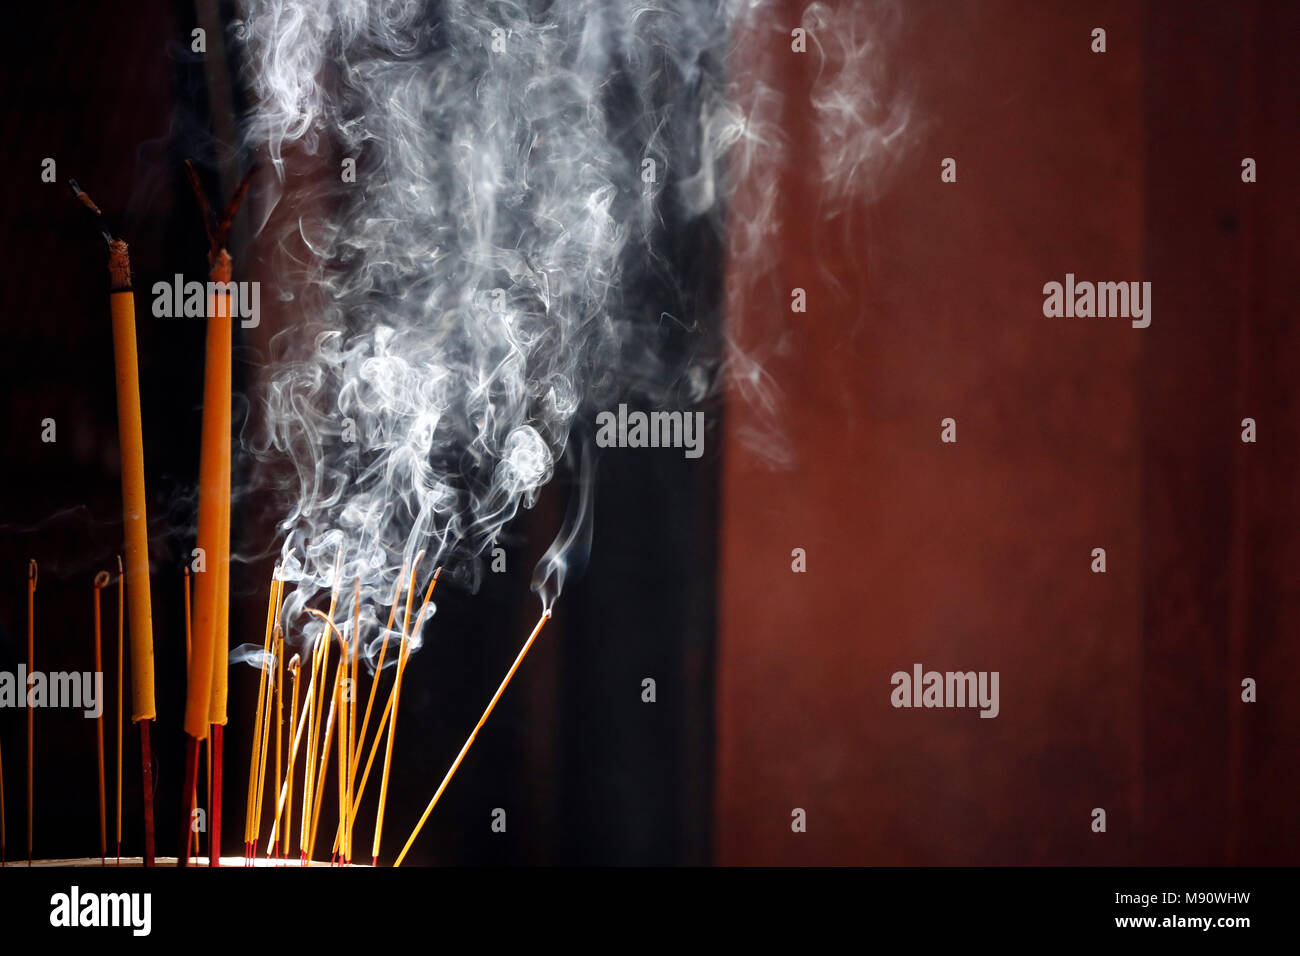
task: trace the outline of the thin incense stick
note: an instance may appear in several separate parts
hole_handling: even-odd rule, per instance
[[[125,602],[123,598],[125,577],[122,560],[119,554],[117,558],[118,570],[117,589],[117,709],[115,722],[116,728],[116,781],[115,796],[117,865],[120,867],[122,835],[122,784],[123,750],[122,736],[123,720],[124,652],[124,616]]]
[[[329,630],[338,637],[341,647],[340,659],[336,666],[327,721],[325,725],[323,750],[320,757],[320,767],[315,783],[315,794],[312,803],[309,832],[306,849],[307,856],[310,860],[313,854],[325,781],[327,775],[329,756],[333,740],[332,736],[335,725],[336,712],[341,715],[341,681],[347,665],[347,649],[341,633],[331,619],[315,609],[307,609],[307,613],[322,619]],[[324,638],[328,640],[328,632]]]
[[[364,771],[354,798],[350,805],[350,815],[349,828],[353,827],[379,745],[383,739],[394,704],[394,696],[391,690],[377,727],[376,734],[371,746]],[[441,566],[435,572],[423,600],[422,605],[416,619],[417,629],[423,620],[434,589],[440,577]],[[376,671],[376,682],[383,662],[382,647]],[[353,772],[354,776],[356,769],[354,765]]]
[[[294,762],[297,750],[298,738],[296,735],[287,757],[286,772],[278,803],[276,829],[280,825],[279,821],[282,813],[284,818],[284,829],[280,836],[279,855],[286,858],[291,844],[291,835],[292,817],[291,808],[284,808],[284,792],[292,793],[294,773]],[[299,676],[301,668],[301,659],[296,653],[289,663],[292,685],[290,728],[294,727],[297,723]],[[275,840],[275,832],[273,828],[272,844]]]
[[[314,775],[316,756],[314,744],[318,737],[318,730],[321,720],[317,703],[317,692],[318,676],[322,685],[328,661],[328,648],[330,641],[328,632],[324,632],[317,639],[312,655],[312,666],[310,678],[306,691],[306,713],[308,737],[304,765],[303,799],[300,820],[299,846],[302,860],[307,860],[307,840],[310,834],[312,803],[314,792]]]
[[[192,649],[191,620],[191,584],[190,571],[188,565],[184,569],[184,605],[185,619],[184,624],[186,647],[186,662],[187,674],[190,666]],[[200,853],[199,830],[193,826],[193,819],[194,811],[197,807],[197,787],[189,808],[189,828],[192,832],[193,840],[193,851],[196,856]]]
[[[550,610],[546,609],[505,676],[470,735],[433,796],[393,866],[400,866],[447,786],[485,723],[546,622],[551,616]]]
[[[30,867],[33,853],[34,765],[34,707],[27,706],[27,772],[26,787],[27,807],[27,836],[28,866]],[[30,677],[34,672],[34,596],[37,584],[38,572],[36,561],[29,559],[27,597],[27,673]]]
[[[274,793],[278,796],[281,787],[283,770],[282,761],[283,694],[284,672],[284,641],[282,631],[277,623],[275,653],[277,664],[276,694],[275,775],[275,788]]]
[[[351,864],[352,815],[350,811],[352,794],[355,782],[354,777],[355,755],[357,747],[357,722],[358,659],[360,642],[360,590],[361,582],[359,576],[354,583],[354,617],[352,635],[352,656],[350,670],[351,677],[348,724],[349,732],[348,748],[346,758],[346,780],[341,808],[342,817],[341,824],[345,829],[344,850],[344,861]]]
[[[276,843],[277,835],[281,836],[282,855],[287,855],[289,842],[289,831],[292,821],[292,813],[285,813],[286,828],[282,836],[278,832],[280,815],[285,806],[287,795],[292,791],[293,777],[293,768],[299,745],[302,739],[307,718],[307,708],[304,709],[298,723],[289,754],[288,771],[278,798],[277,807],[277,821],[272,831],[267,849],[267,855],[270,856],[272,846]],[[298,679],[301,663],[300,656],[295,654],[289,663],[294,687],[292,705],[293,711],[297,710],[298,690]]]
[[[312,786],[304,791],[305,807],[309,832],[303,832],[302,837],[314,837],[316,804],[311,798],[317,787],[316,761],[320,751],[321,742],[320,735],[324,725],[322,721],[325,699],[325,678],[328,671],[330,641],[326,632],[324,642],[319,646],[322,652],[320,679],[314,703],[314,719],[309,726],[310,734],[307,769],[311,774]],[[330,601],[326,619],[332,624],[338,601],[342,555],[342,543],[337,547]],[[306,851],[310,858],[310,847]]]
[[[99,715],[96,719],[98,794],[101,856],[101,866],[106,864],[107,830],[106,803],[106,772],[102,706]],[[100,597],[102,588],[110,582],[109,572],[101,571],[96,576],[93,582],[94,644],[95,673],[102,674],[103,669],[102,662],[101,604]]]
[[[387,623],[383,632],[381,647],[376,666],[360,731],[359,747],[363,747],[378,686],[385,658],[396,610],[406,578],[406,566],[404,562],[401,571],[396,582]],[[351,778],[355,779],[360,753],[359,749],[355,749],[349,772]],[[360,798],[359,793],[354,801],[350,803],[350,828],[355,819],[355,804]],[[377,732],[376,742],[382,734],[382,722]],[[372,747],[370,760],[373,761],[374,751]],[[368,762],[366,776],[370,773]]]
[[[255,854],[257,840],[260,834],[261,814],[265,784],[266,768],[269,749],[269,736],[271,713],[270,687],[269,689],[261,731],[261,742],[255,799],[252,836],[248,852],[250,861]],[[272,638],[272,647],[279,636],[279,627],[277,626]],[[273,678],[268,664],[268,681]]]
[[[252,855],[251,845],[255,842],[253,820],[256,813],[255,805],[260,788],[259,763],[263,767],[262,756],[264,713],[266,709],[266,699],[269,658],[274,629],[279,569],[278,564],[274,570],[269,591],[263,650],[259,671],[259,688],[251,746],[245,809],[244,854],[246,862]]]
[[[340,685],[340,674],[345,662],[341,660],[336,666],[327,721],[324,727],[324,733],[319,770],[315,780],[315,796],[311,803],[310,828],[306,846],[306,858],[310,861],[313,857],[325,782],[328,771],[328,763],[333,741],[333,736]]]
[[[420,552],[416,557],[412,570],[399,648],[398,665],[391,694],[392,706],[390,710],[384,763],[381,779],[379,800],[372,846],[372,865],[377,862],[382,835],[383,820],[394,747],[396,726],[399,709],[401,684],[408,655],[407,638],[411,617],[411,606],[414,593],[416,572],[424,553]],[[430,594],[438,576],[436,572],[429,588]]]
[[[6,826],[5,822],[6,816],[4,793],[3,759],[2,748],[0,748],[0,867],[7,867],[6,846]]]

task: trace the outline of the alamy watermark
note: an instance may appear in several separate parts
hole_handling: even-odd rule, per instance
[[[891,705],[896,708],[935,708],[980,708],[980,718],[996,718],[1000,712],[999,693],[999,672],[980,671],[954,672],[923,671],[921,663],[915,663],[910,674],[904,671],[895,672],[890,678],[894,689],[891,693]]]
[[[1152,282],[1148,281],[1140,282],[1107,282],[1075,281],[1074,273],[1066,273],[1064,284],[1054,281],[1045,284],[1042,291],[1044,296],[1043,313],[1045,317],[1108,317],[1129,318],[1133,328],[1148,328],[1151,323]]]
[[[224,282],[209,281],[205,283],[196,281],[184,282],[182,274],[175,274],[173,282],[160,281],[155,283],[152,289],[154,297],[151,314],[158,318],[206,318],[209,313],[209,303],[214,303],[219,311],[229,307],[230,318],[239,318],[243,328],[256,328],[260,323],[260,283],[256,281]]]
[[[82,892],[78,885],[72,885],[68,893],[56,893],[50,897],[50,926],[57,928],[129,928],[136,937],[150,936],[151,931],[151,892],[114,893],[106,892]]]
[[[602,448],[683,448],[687,459],[698,459],[703,455],[704,435],[704,412],[628,411],[627,404],[619,404],[617,412],[603,411],[596,415],[596,445]]]
[[[103,672],[54,672],[47,674],[40,671],[28,672],[24,664],[19,664],[17,672],[0,671],[0,708],[57,708],[82,709],[86,718],[96,719],[103,713]]]

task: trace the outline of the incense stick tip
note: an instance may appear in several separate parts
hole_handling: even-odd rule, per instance
[[[110,239],[108,246],[109,254],[110,292],[127,291],[131,289],[131,270],[128,246],[126,242],[120,239]]]
[[[94,586],[97,590],[108,586],[110,579],[109,572],[102,570],[96,574],[94,581]]]

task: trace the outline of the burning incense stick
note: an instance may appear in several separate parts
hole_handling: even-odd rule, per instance
[[[317,690],[318,676],[323,684],[324,669],[327,662],[329,634],[324,632],[317,640],[312,653],[312,665],[310,677],[306,690],[306,702],[304,714],[307,724],[308,738],[304,764],[303,799],[301,808],[299,845],[303,861],[307,856],[307,840],[310,834],[312,801],[314,790],[314,772],[316,755],[313,742],[317,739],[320,721]]]
[[[132,720],[140,727],[145,831],[144,865],[153,866],[152,773],[148,723],[155,719],[154,666],[145,484],[134,303],[127,244],[119,239],[110,243],[111,306],[117,386],[118,422],[122,469],[122,492],[131,622]]]
[[[319,820],[320,807],[323,794],[335,722],[336,714],[341,715],[341,681],[347,665],[347,649],[341,633],[331,619],[317,609],[306,609],[308,613],[323,620],[329,630],[338,637],[341,647],[340,659],[336,666],[334,680],[332,685],[330,709],[324,731],[324,746],[320,759],[320,767],[315,783],[315,795],[311,805],[309,832],[307,839],[306,852],[308,860],[312,857]],[[323,639],[328,641],[328,632]],[[308,797],[310,793],[305,793],[304,798]]]
[[[261,745],[260,749],[252,833],[248,854],[250,859],[255,855],[256,843],[260,833],[262,803],[265,787],[266,768],[269,749],[269,733],[272,708],[269,696],[269,688],[261,730]],[[278,624],[273,635],[273,643],[279,639],[280,630]],[[268,664],[268,682],[273,679]]]
[[[305,851],[307,860],[312,860],[319,821],[320,811],[331,748],[333,743],[333,733],[340,690],[340,676],[345,662],[341,659],[336,666],[327,721],[324,727],[324,735],[319,770],[315,780],[315,795],[311,802],[310,822]]]
[[[276,634],[275,654],[277,663],[277,676],[275,690],[276,699],[275,772],[275,788],[274,793],[278,796],[282,781],[282,735],[283,719],[284,641],[282,631],[277,623]]]
[[[33,852],[33,803],[34,783],[34,708],[27,707],[27,837],[28,865],[30,868]],[[34,596],[37,583],[38,571],[35,559],[29,561],[27,596],[27,672],[30,676],[34,671]]]
[[[185,723],[187,738],[185,805],[190,806],[197,787],[197,757],[199,742],[208,737],[210,724],[213,728],[210,748],[213,775],[210,800],[210,863],[220,866],[222,728],[225,722],[227,655],[231,412],[232,332],[229,294],[216,293],[209,304],[200,461],[198,545],[206,559],[196,598],[193,649],[189,670]],[[209,241],[210,280],[229,284],[232,273],[230,256],[224,246],[234,216],[246,194],[252,171],[241,183],[221,220],[216,220],[191,163],[186,163],[186,171],[200,207]],[[188,865],[188,821],[177,865]]]
[[[262,658],[259,670],[259,687],[256,713],[253,729],[246,801],[244,844],[244,853],[246,860],[252,856],[251,846],[255,842],[253,826],[255,807],[260,786],[259,764],[262,756],[264,712],[266,708],[266,697],[269,656],[274,630],[279,570],[278,564],[274,569],[269,593]]]
[[[351,864],[352,827],[351,800],[355,782],[354,778],[357,746],[357,721],[358,660],[360,641],[360,590],[361,582],[358,576],[354,589],[354,616],[352,640],[352,649],[349,727],[349,743],[347,757],[347,781],[345,789],[343,808],[344,817],[342,823],[346,832],[344,861]]]
[[[107,837],[106,802],[106,777],[102,706],[99,715],[96,719],[99,819],[100,829],[101,865],[105,864]],[[108,585],[110,577],[107,571],[100,571],[93,580],[94,647],[95,672],[102,674],[101,603],[100,598],[102,588]]]
[[[416,557],[412,570],[399,648],[398,664],[393,687],[390,695],[392,704],[388,720],[388,732],[375,829],[372,844],[372,863],[377,861],[382,835],[383,820],[392,761],[401,686],[408,654],[407,638],[411,619],[411,605],[414,594],[416,573],[424,552],[420,552]],[[438,569],[430,583],[426,603],[438,578],[441,569]]]
[[[399,867],[474,741],[478,733],[482,729],[498,701],[551,614],[549,608],[544,610],[541,617],[502,681],[470,735],[436,791],[394,864],[395,867]]]
[[[307,718],[307,710],[305,707],[298,722],[289,754],[288,771],[277,801],[277,821],[272,831],[267,849],[267,855],[270,856],[272,847],[280,835],[283,855],[287,855],[289,842],[288,835],[292,820],[291,812],[285,814],[286,828],[283,835],[278,833],[280,812],[285,807],[286,799],[292,790],[293,778],[293,768],[297,752],[303,736]],[[293,710],[297,709],[298,676],[301,666],[300,656],[295,654],[289,664],[294,686],[293,697]]]
[[[406,567],[405,562],[396,582],[387,623],[384,630],[381,646],[360,731],[360,744],[363,746],[385,658],[396,610],[406,578]],[[349,774],[355,779],[359,758],[359,750],[354,755]]]
[[[101,211],[73,179],[68,182],[75,198],[89,211],[98,232],[108,241],[110,286],[110,312],[113,332],[123,515],[131,611],[132,719],[139,727],[141,739],[144,827],[144,865],[153,866],[152,764],[148,725],[155,717],[153,646],[144,462],[134,300],[128,245],[120,239],[115,239],[103,228]]]
[[[386,727],[393,712],[396,683],[390,691],[372,741],[369,755],[365,760],[365,770],[361,777],[360,786],[356,788],[356,797],[348,806],[348,853],[351,853],[351,831],[355,824],[357,811],[361,805],[361,799],[365,794],[365,786],[370,778],[370,769],[374,764],[374,756],[378,751]],[[424,600],[420,606],[420,613],[416,615],[416,627],[419,628],[433,595],[433,591],[442,575],[442,567],[433,572],[433,580],[429,580],[429,587],[424,593]],[[377,684],[383,664],[383,646],[380,648],[380,661],[373,672]],[[365,744],[365,727],[361,731],[361,743]],[[389,624],[393,623],[393,614],[389,612]],[[352,767],[352,775],[356,775],[356,762]],[[336,846],[343,836],[337,836],[334,842]],[[398,594],[394,594],[393,599],[395,609]],[[373,699],[374,684],[370,688]],[[347,863],[352,861],[351,856],[347,856]]]
[[[292,817],[291,812],[285,812],[284,803],[284,794],[292,791],[294,772],[294,760],[297,752],[298,736],[295,737],[287,757],[286,774],[277,804],[276,822],[273,828],[271,843],[275,843],[276,832],[279,828],[282,814],[284,819],[284,829],[280,836],[279,856],[287,856],[291,842],[291,833]],[[288,664],[292,682],[292,689],[290,727],[294,727],[297,722],[299,676],[301,666],[301,659],[296,653]],[[268,857],[271,851],[268,845]]]

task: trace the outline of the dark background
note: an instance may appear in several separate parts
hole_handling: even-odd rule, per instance
[[[210,195],[228,198],[249,159],[213,142],[228,142],[243,95],[229,83],[235,55],[221,56],[219,32],[208,30],[208,58],[189,53],[190,31],[213,15],[213,4],[147,2],[131,6],[50,5],[26,11],[25,46],[3,82],[6,178],[1,215],[10,270],[0,376],[6,396],[4,496],[0,508],[0,591],[0,669],[13,671],[25,657],[25,574],[29,556],[39,561],[36,667],[44,671],[92,669],[92,580],[97,570],[113,568],[121,537],[116,415],[105,252],[63,182],[76,177],[132,248],[150,522],[158,719],[155,724],[158,853],[174,854],[179,821],[185,675],[183,572],[194,539],[204,340],[203,321],[155,319],[149,309],[155,280],[206,278],[207,240],[182,164],[194,157]],[[561,604],[408,857],[410,863],[699,863],[708,860],[717,452],[699,461],[626,450],[598,464],[592,562],[584,579],[567,585]],[[573,487],[563,471],[509,534],[506,574],[486,574],[479,594],[460,593],[444,579],[436,595],[439,611],[405,677],[382,855],[391,862],[537,619],[540,605],[528,586],[534,564],[558,529]],[[47,709],[36,713],[36,856],[98,855],[95,724],[74,713]],[[268,580],[279,548],[274,500],[260,490],[266,473],[246,455],[236,462],[234,508],[231,644],[262,643]],[[239,854],[258,671],[240,665],[232,670],[225,766],[223,849]],[[270,336],[300,318],[268,292],[259,329],[236,331],[236,433],[241,430],[265,367]],[[0,711],[10,860],[25,857],[25,711]],[[677,230],[669,239],[686,290],[700,301],[716,298],[718,245],[702,233]],[[230,242],[237,279],[266,278],[271,255],[249,226],[265,217],[267,171],[262,171]],[[140,771],[136,731],[127,723],[123,853],[141,852]],[[104,596],[106,694],[114,707],[115,590]],[[356,832],[368,862],[382,748]],[[299,184],[338,160],[297,156],[289,164]],[[110,855],[113,848],[113,735],[107,722]],[[40,183],[40,162],[57,159],[58,185]],[[297,210],[286,201],[265,232],[272,236]],[[43,418],[57,420],[57,443],[39,441]],[[641,702],[644,677],[658,682],[658,703]],[[507,812],[506,834],[489,830],[496,806]],[[388,692],[389,671],[374,708],[372,735]],[[662,309],[685,312],[664,288]],[[316,855],[329,853],[323,826]]]
[[[1300,859],[1297,795],[1300,459],[1295,310],[1300,8],[1285,2],[917,2],[904,4],[891,71],[915,98],[910,146],[880,197],[826,226],[805,213],[816,205],[811,165],[795,149],[783,173],[777,270],[758,276],[730,269],[732,320],[760,345],[782,340],[767,369],[781,389],[793,468],[774,469],[739,439],[753,414],[736,401],[703,464],[626,451],[601,460],[592,559],[491,720],[418,843],[412,862],[832,864],[1292,864]],[[131,243],[138,284],[206,273],[204,236],[179,164],[195,155],[214,193],[239,159],[211,148],[208,103],[221,87],[186,51],[195,5],[140,2],[129,8],[45,5],[10,30],[23,44],[3,79],[5,320],[0,380],[8,391],[0,579],[0,669],[23,657],[25,561],[39,559],[38,666],[46,670],[90,667],[90,581],[120,547],[115,411],[102,253],[63,188],[38,181],[42,157],[82,182]],[[481,594],[439,593],[440,612],[408,674],[384,847],[397,850],[537,615],[527,576],[560,520],[569,488],[560,479],[516,530],[508,576],[488,576]],[[160,853],[174,853],[183,694],[182,559],[192,545],[203,349],[202,324],[153,319],[141,309],[139,328],[154,575]],[[50,710],[37,717],[37,855],[90,855],[96,843],[93,724]],[[929,668],[1001,671],[1001,715],[891,709],[889,675],[917,661]],[[233,642],[260,641],[275,514],[254,499],[236,510]],[[1153,282],[1153,324],[1042,317],[1042,286],[1064,277]],[[241,667],[232,676],[224,848],[237,853],[256,673]],[[10,859],[23,853],[24,714],[1,712]],[[813,60],[789,57],[776,81],[790,96],[785,135],[805,143]],[[294,317],[276,313],[238,344],[236,384],[255,389],[269,333]],[[126,850],[139,853],[138,760],[127,732]],[[235,279],[258,277],[263,260],[247,231],[234,241]],[[789,289],[808,289],[809,314],[789,315]],[[939,443],[939,420],[957,418],[959,443]],[[808,549],[808,574],[790,574],[791,548]],[[1092,547],[1107,548],[1108,574],[1089,573]],[[489,832],[491,808],[507,808],[509,833]],[[751,40],[788,51],[786,27]],[[941,158],[958,159],[958,183],[939,182]],[[1259,703],[1239,702],[1244,676],[1259,681]],[[1259,183],[1240,182],[1242,157],[1258,160]],[[1245,416],[1260,423],[1257,445],[1238,440]],[[1108,833],[1090,832],[1091,808],[1107,808]],[[658,680],[659,703],[640,703],[644,676]],[[58,420],[58,444],[39,442],[44,417]],[[1088,51],[1095,26],[1107,28],[1108,53]],[[808,811],[808,832],[790,832],[792,808]]]

